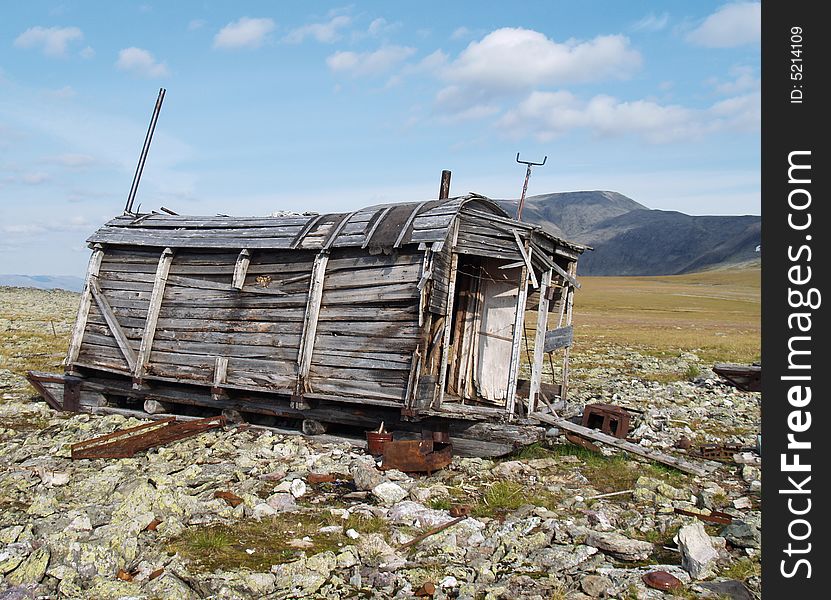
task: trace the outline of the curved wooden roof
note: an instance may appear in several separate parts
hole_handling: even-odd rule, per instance
[[[375,205],[347,213],[312,214],[266,217],[193,216],[161,214],[123,215],[108,222],[88,239],[89,243],[165,247],[222,248],[300,249],[319,250],[325,248],[378,246],[383,247],[397,247],[412,243],[444,241],[456,217],[462,208],[468,205],[501,217],[509,216],[497,204],[482,196],[470,194],[450,199],[419,202]]]
[[[316,250],[347,247],[393,249],[409,244],[441,242],[446,240],[456,219],[462,212],[509,225],[511,229],[542,236],[557,244],[581,253],[586,247],[556,238],[537,226],[513,220],[501,207],[486,197],[473,193],[449,199],[375,205],[347,213],[308,214],[262,217],[192,216],[151,213],[138,215],[125,214],[109,221],[87,240],[91,244],[184,248],[225,249],[283,249]]]

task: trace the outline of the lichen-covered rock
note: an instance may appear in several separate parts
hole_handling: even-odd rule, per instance
[[[649,557],[653,550],[653,545],[644,541],[632,539],[616,532],[602,532],[590,531],[586,537],[585,543],[601,550],[625,561],[634,561],[643,560]]]
[[[676,537],[677,542],[682,558],[682,567],[695,579],[702,579],[712,574],[715,562],[718,558],[718,553],[713,546],[709,536],[700,521],[681,527]]]
[[[13,585],[20,585],[34,583],[39,583],[45,574],[50,560],[50,553],[47,547],[41,547],[33,552],[10,573],[6,578],[9,583]]]
[[[734,546],[742,548],[761,548],[761,531],[757,524],[749,521],[735,519],[721,530],[720,535]]]
[[[153,598],[162,598],[174,600],[197,600],[201,597],[183,581],[175,575],[166,570],[162,575],[154,579],[147,581],[142,587],[142,592]]]

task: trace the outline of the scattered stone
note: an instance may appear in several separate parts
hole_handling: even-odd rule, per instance
[[[266,501],[267,505],[278,512],[290,512],[296,510],[297,506],[294,496],[291,493],[279,492],[268,497]]]
[[[695,579],[702,579],[712,574],[714,563],[718,558],[718,554],[700,521],[681,527],[676,537],[676,541],[682,556],[682,567]]]
[[[593,598],[597,598],[606,597],[607,591],[611,586],[611,581],[608,577],[601,575],[587,575],[581,579],[580,584],[582,590],[589,596]]]
[[[506,461],[498,464],[492,471],[495,476],[504,479],[519,481],[526,480],[537,477],[537,470],[522,461]]]
[[[303,497],[306,493],[307,488],[304,481],[300,479],[295,479],[291,481],[289,492],[296,498]]]
[[[41,547],[31,554],[13,571],[6,577],[7,581],[13,585],[20,585],[34,583],[39,583],[45,574],[50,560],[50,551],[45,547]]]
[[[357,465],[351,472],[355,485],[358,491],[370,491],[384,481],[384,478],[373,462],[370,464],[362,463]]]
[[[731,600],[754,600],[755,598],[749,589],[741,581],[733,580],[727,580],[716,582],[706,582],[698,584],[698,586],[712,593],[717,598],[728,598]]]
[[[752,502],[750,498],[746,497],[741,497],[732,501],[734,507],[739,510],[748,509],[752,508]]]
[[[633,561],[644,560],[649,557],[653,550],[653,544],[644,541],[634,540],[616,532],[602,532],[590,531],[586,537],[585,544],[599,549],[625,561]]]
[[[213,497],[216,498],[221,499],[228,503],[231,507],[235,508],[244,502],[242,498],[233,493],[229,491],[215,491]]]
[[[757,525],[747,521],[735,519],[721,530],[720,535],[735,547],[761,549],[761,531]]]
[[[372,495],[378,499],[384,506],[390,506],[405,499],[408,495],[407,491],[397,484],[392,482],[383,482],[372,488]]]

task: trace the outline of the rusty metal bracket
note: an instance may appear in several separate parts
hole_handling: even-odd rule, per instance
[[[430,473],[448,466],[452,460],[452,444],[436,442],[430,439],[414,440],[390,441],[383,444],[383,459],[381,468],[385,470],[396,469],[405,472],[423,472]]]
[[[190,421],[176,421],[176,417],[171,417],[129,428],[73,444],[71,448],[71,457],[74,461],[78,459],[111,458],[130,458],[140,451],[186,438],[208,430],[225,426],[226,418],[222,415]]]
[[[586,405],[582,417],[582,426],[594,429],[598,429],[607,434],[624,440],[629,432],[631,417],[630,413],[625,409],[619,406],[608,404],[601,404],[599,403]]]
[[[732,523],[733,517],[726,513],[719,511],[713,511],[709,514],[705,514],[686,510],[679,508],[675,508],[674,511],[677,514],[694,517],[702,521],[712,523],[726,525]]]

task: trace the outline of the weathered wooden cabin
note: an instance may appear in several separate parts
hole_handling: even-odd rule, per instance
[[[369,428],[384,420],[388,429],[449,431],[453,436],[500,439],[499,431],[518,432],[528,414],[566,394],[577,259],[585,247],[558,239],[538,227],[512,219],[490,199],[473,194],[449,199],[373,206],[345,214],[309,214],[267,217],[185,216],[166,214],[126,214],[109,221],[89,239],[92,255],[63,376],[33,374],[31,380],[55,407],[80,411],[103,405],[130,407],[152,399],[174,412],[233,409],[245,414]],[[563,379],[558,386],[542,383],[543,353],[559,348],[558,367]],[[525,324],[526,309],[537,315]],[[530,371],[523,376],[520,369],[530,361]]]

